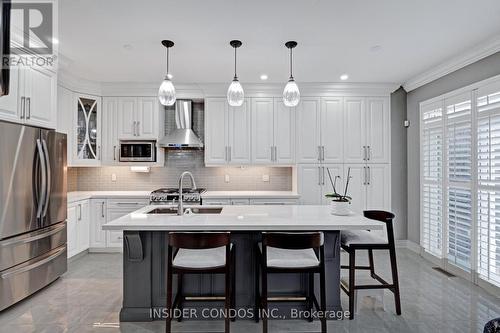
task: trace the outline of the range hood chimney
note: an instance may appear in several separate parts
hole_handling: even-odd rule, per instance
[[[203,149],[203,142],[197,136],[192,129],[192,100],[177,100],[175,104],[175,116],[176,128],[168,135],[162,138],[158,143],[160,147],[171,149]]]

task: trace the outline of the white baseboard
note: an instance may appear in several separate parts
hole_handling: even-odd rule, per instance
[[[102,248],[90,248],[88,252],[91,253],[118,253],[123,252],[123,249],[120,247],[107,247]]]
[[[420,245],[409,240],[396,240],[396,247],[399,248],[404,248],[408,249],[417,254],[419,254],[421,253],[421,249]]]

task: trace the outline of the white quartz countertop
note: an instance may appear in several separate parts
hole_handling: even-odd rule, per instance
[[[202,198],[211,199],[236,198],[262,198],[264,199],[277,198],[281,199],[286,198],[294,199],[295,198],[299,198],[300,196],[297,192],[289,191],[207,191],[201,194]]]
[[[68,192],[67,195],[68,203],[94,198],[96,199],[111,198],[143,198],[148,199],[151,191],[75,191],[73,192]]]
[[[279,199],[286,198],[297,198],[301,197],[295,192],[291,191],[207,191],[202,194],[202,198],[210,199],[235,198],[262,198],[266,199],[275,198]],[[94,198],[98,199],[107,198],[149,198],[151,191],[74,191],[67,193],[68,203]]]
[[[103,225],[103,230],[156,231],[267,231],[320,230],[324,231],[343,230],[383,230],[384,223],[372,220],[357,214],[346,216],[340,216],[330,215],[330,206],[298,205],[291,205],[269,206],[265,205],[223,206],[221,214],[193,214],[181,216],[166,214],[145,214],[153,209],[172,206],[151,205],[140,209]]]

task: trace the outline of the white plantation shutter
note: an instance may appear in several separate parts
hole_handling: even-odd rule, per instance
[[[500,85],[497,83],[478,90],[477,95],[477,122],[478,126],[477,139],[477,167],[478,179],[477,183],[478,193],[477,206],[478,260],[478,277],[500,287]]]
[[[443,108],[441,103],[437,104],[433,104],[423,107],[421,111],[421,168],[422,172],[421,205],[422,218],[421,233],[421,244],[427,252],[438,257],[442,257],[443,241],[442,233],[443,221],[442,213],[443,207],[443,193],[442,188],[443,166]]]
[[[447,250],[447,256],[448,262],[469,272],[471,266],[472,234],[472,164],[472,121],[471,92],[446,99],[445,103],[446,115],[446,162],[447,167],[445,175],[447,187],[446,198],[447,207],[446,212]]]

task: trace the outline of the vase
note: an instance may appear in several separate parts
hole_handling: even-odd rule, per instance
[[[350,208],[350,204],[349,202],[339,201],[331,201],[331,214],[335,215],[344,216],[349,215],[351,212]]]

